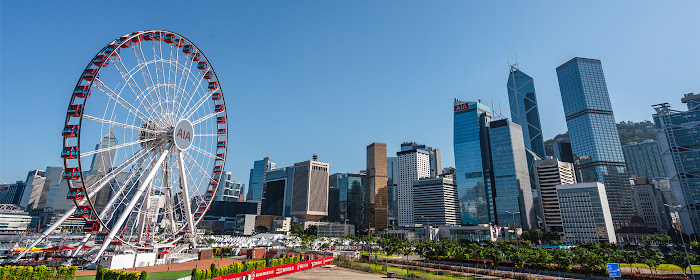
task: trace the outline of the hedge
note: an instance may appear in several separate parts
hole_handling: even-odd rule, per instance
[[[65,279],[75,279],[78,268],[74,266],[66,267],[53,267],[39,266],[35,267],[27,266],[4,266],[0,268],[0,280],[23,280],[46,279],[52,280]]]
[[[301,256],[295,256],[291,257],[274,259],[267,259],[264,261],[245,261],[242,263],[234,263],[229,266],[216,267],[212,262],[210,269],[193,269],[191,275],[191,280],[204,280],[211,279],[215,277],[238,273],[262,268],[271,267],[299,262],[301,261]]]

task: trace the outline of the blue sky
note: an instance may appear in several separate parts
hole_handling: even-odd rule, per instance
[[[442,149],[443,166],[453,165],[452,132],[452,98],[492,102],[507,116],[507,54],[517,46],[520,69],[534,77],[545,138],[567,131],[554,68],[576,56],[602,59],[616,120],[651,120],[651,105],[667,101],[680,109],[682,93],[697,92],[700,66],[697,13],[700,1],[644,3],[639,1],[596,1],[575,3],[567,1],[119,1],[104,5],[89,1],[3,1],[0,8],[0,183],[24,179],[28,170],[60,165],[61,131],[70,95],[82,69],[100,48],[115,38],[137,30],[164,29],[179,33],[196,43],[212,63],[221,82],[228,106],[230,145],[226,169],[232,172],[235,179],[247,184],[253,161],[269,155],[279,166],[287,166],[319,154],[319,160],[330,163],[331,172],[355,172],[365,168],[365,147],[372,142],[386,142],[392,155],[403,141],[415,141]]]

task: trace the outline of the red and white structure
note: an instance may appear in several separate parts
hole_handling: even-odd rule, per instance
[[[196,242],[195,228],[210,206],[226,161],[228,121],[221,85],[211,63],[198,47],[180,34],[163,30],[151,30],[130,33],[115,39],[100,50],[87,64],[70,96],[62,135],[64,168],[63,179],[67,181],[70,189],[66,198],[76,204],[31,244],[30,249],[38,244],[71,216],[85,220],[84,236],[80,246],[94,242],[94,250],[75,250],[95,262],[105,252],[130,250],[136,252],[176,251]],[[104,134],[113,140],[113,144],[93,146]],[[95,161],[106,168],[94,171]]]

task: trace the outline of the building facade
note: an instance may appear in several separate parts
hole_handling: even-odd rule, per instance
[[[521,126],[525,144],[525,148],[533,152],[540,158],[545,158],[545,149],[538,107],[533,78],[521,71],[516,64],[510,66],[510,72],[507,84],[511,117],[511,121]]]
[[[599,182],[604,184],[611,207],[612,218],[617,228],[628,225],[633,214],[631,187],[624,157],[602,68],[600,60],[576,57],[556,68],[573,154],[577,157],[576,168],[581,175],[581,182]]]
[[[557,186],[557,192],[562,220],[565,243],[569,244],[592,243],[605,242],[616,243],[616,238],[610,209],[604,185],[597,182],[591,183],[582,183]]]
[[[538,183],[538,199],[537,203],[541,206],[538,208],[542,211],[541,215],[543,218],[543,227],[549,231],[553,231],[562,232],[563,230],[556,186],[559,185],[577,184],[573,163],[561,161],[555,158],[549,158],[542,160],[538,160],[534,162],[535,168],[536,180]]]
[[[365,199],[367,228],[370,230],[386,230],[388,227],[388,211],[387,170],[387,152],[385,143],[373,143],[367,146],[366,155],[367,165],[367,190]]]
[[[414,223],[431,226],[452,225],[458,225],[461,221],[459,215],[459,202],[456,187],[453,180],[442,178],[425,178],[413,182]]]
[[[491,169],[491,154],[489,144],[488,125],[491,119],[491,109],[481,103],[473,102],[465,102],[455,98],[454,105],[454,139],[455,177],[460,204],[460,216],[462,225],[474,225],[490,223],[495,216],[493,212],[491,183],[493,182],[493,175]]]
[[[554,158],[564,162],[574,163],[574,157],[572,152],[571,143],[569,142],[559,140],[554,143],[553,144],[553,154]]]
[[[355,226],[351,224],[337,223],[330,223],[328,224],[319,224],[317,227],[317,236],[322,237],[343,237],[351,234],[355,235]]]
[[[419,144],[415,142],[405,142],[401,144],[401,151],[405,151],[417,149],[423,149],[429,153],[430,171],[431,175],[430,176],[434,178],[439,177],[442,173],[441,154],[440,149],[436,148],[428,147],[427,145]]]
[[[430,174],[429,153],[422,149],[409,150],[397,152],[397,158],[399,175],[398,202],[398,222],[399,226],[410,226],[414,224],[413,182],[423,178],[429,178]]]
[[[658,143],[652,140],[647,140],[641,143],[633,142],[622,147],[626,163],[631,177],[636,178],[662,179],[667,177]]]
[[[665,198],[661,190],[660,190],[645,178],[635,178],[633,181],[633,190],[635,205],[635,209],[636,215],[642,218],[646,227],[659,232],[666,232],[672,228],[672,221],[668,207],[664,206],[668,204],[668,202]]]
[[[687,234],[695,234],[700,233],[700,179],[700,165],[696,164],[700,161],[700,141],[697,137],[700,133],[700,126],[696,125],[700,122],[700,94],[688,93],[680,100],[687,105],[687,111],[674,110],[668,103],[654,105],[656,112],[654,120],[657,131],[657,139],[675,202],[682,207],[677,209],[683,231]]]
[[[490,122],[489,128],[490,148],[494,179],[493,183],[494,205],[496,215],[495,223],[501,226],[510,225],[530,229],[536,226],[533,204],[532,191],[522,130],[519,125],[504,119]]]
[[[260,214],[264,215],[283,216],[290,216],[292,200],[292,191],[294,176],[294,167],[283,167],[267,170],[265,173],[265,177],[263,183],[263,191]]]
[[[291,211],[290,214],[301,220],[310,221],[316,221],[328,215],[328,200],[329,178],[329,164],[311,160],[307,161],[294,164],[294,177],[292,189]]]
[[[398,225],[398,157],[387,157],[387,192],[388,200],[387,198],[388,206],[388,224],[389,228],[396,228]]]
[[[233,181],[231,172],[223,171],[220,178],[219,185],[216,192],[214,201],[241,201],[241,195],[243,194],[245,187],[243,183]]]
[[[265,176],[268,170],[275,169],[275,163],[271,162],[270,157],[266,157],[262,160],[254,161],[254,167],[250,171],[250,175],[247,194],[246,199],[248,200],[260,202],[262,201],[263,185],[265,180]]]

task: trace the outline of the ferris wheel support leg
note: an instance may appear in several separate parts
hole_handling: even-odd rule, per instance
[[[178,165],[180,180],[180,186],[182,190],[183,194],[183,200],[185,208],[185,213],[188,225],[190,236],[190,240],[194,246],[195,233],[195,229],[193,217],[192,218],[191,208],[187,185],[186,177],[184,171],[183,152],[179,150],[178,155]]]
[[[71,257],[75,257],[79,254],[78,253],[84,246],[88,240],[92,235],[91,233],[87,233],[82,239],[81,241],[71,256]]]
[[[48,228],[29,246],[12,261],[17,261],[22,258],[33,248],[44,239],[67,219],[72,216],[77,208],[78,207],[74,206],[68,210],[54,223]]]
[[[125,208],[122,215],[119,218],[108,234],[98,252],[95,257],[90,263],[96,263],[109,244],[110,244],[117,232],[121,230],[122,225],[124,222],[130,215],[129,215],[143,193],[145,189],[149,187],[158,168],[165,159],[169,152],[169,150],[165,149],[155,163],[150,171],[144,181],[133,196],[129,203]]]

